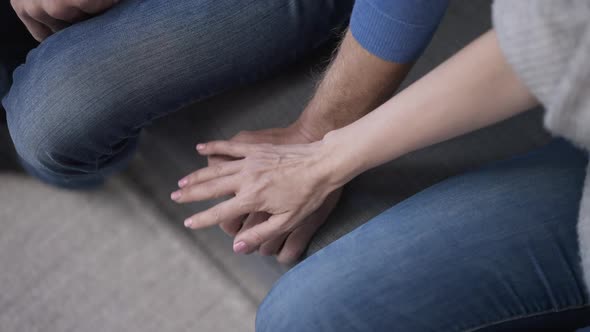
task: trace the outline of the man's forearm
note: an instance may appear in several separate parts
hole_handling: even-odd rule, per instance
[[[329,67],[314,96],[297,122],[304,134],[312,141],[321,139],[326,133],[345,126],[359,119],[391,97],[406,76],[412,64],[402,64],[386,61],[368,52],[356,40],[348,30],[335,58]]]
[[[324,140],[327,144],[326,153],[334,157],[326,160],[334,160],[333,166],[326,169],[339,169],[334,172],[342,184],[364,171],[405,154],[452,138],[501,121],[535,106],[538,102],[515,73],[502,54],[493,30],[483,36],[371,113],[353,124],[328,134]]]

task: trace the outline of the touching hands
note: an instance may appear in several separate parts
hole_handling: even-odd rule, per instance
[[[249,253],[256,251],[264,256],[271,256],[275,255],[278,262],[284,264],[292,264],[302,255],[317,230],[323,225],[340,198],[341,189],[338,189],[328,196],[324,204],[309,216],[305,221],[302,226],[287,234],[265,242],[257,248],[250,248]],[[254,131],[242,131],[232,138],[232,142],[259,144],[269,143],[274,145],[301,144],[311,143],[320,140],[322,137],[313,134],[318,131],[312,130],[301,121],[297,121],[288,127],[284,128],[276,128]],[[258,212],[220,223],[220,228],[230,236],[235,237],[238,233],[243,232],[267,220],[271,216],[264,212]],[[226,161],[233,160],[230,156],[208,156],[209,166]]]
[[[290,237],[305,239],[305,243],[285,254],[284,262],[291,262],[301,254],[311,236],[297,231],[308,224],[313,217],[324,220],[337,200],[336,196],[330,197],[330,208],[327,212],[318,209],[331,193],[341,186],[332,180],[330,159],[322,141],[309,144],[289,145],[255,144],[221,141],[198,145],[198,151],[203,156],[222,155],[237,159],[214,164],[193,173],[179,181],[180,190],[172,194],[172,198],[179,203],[207,200],[230,195],[234,197],[187,219],[185,225],[190,228],[197,229],[235,220],[245,215],[262,212],[267,214],[262,222],[257,221],[245,226],[238,232],[234,241],[234,251],[238,253],[250,253],[262,245],[277,239],[286,239],[285,247]],[[312,226],[314,232],[321,224]]]
[[[36,40],[40,42],[54,33],[67,27],[72,24],[83,20],[100,13],[110,8],[121,0],[11,0],[11,4],[16,13],[29,31]]]

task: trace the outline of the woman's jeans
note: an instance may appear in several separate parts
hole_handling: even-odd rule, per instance
[[[340,28],[345,27],[352,8],[353,0],[123,0],[115,7],[96,17],[74,25],[48,38],[29,54],[26,63],[14,71],[12,88],[3,100],[10,133],[22,163],[28,171],[47,182],[66,187],[84,187],[99,184],[108,175],[124,166],[135,149],[141,129],[155,119],[165,115],[191,102],[212,96],[230,88],[257,80],[298,59],[334,36]]]
[[[576,225],[587,160],[586,155],[560,139],[547,146],[521,157],[496,163],[483,169],[449,179],[421,192],[398,204],[302,262],[282,277],[259,308],[256,324],[258,332],[339,331],[430,332],[489,331],[570,331],[590,324],[590,302],[583,281],[579,259]]]

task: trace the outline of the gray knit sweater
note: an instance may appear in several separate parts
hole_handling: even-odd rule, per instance
[[[547,128],[554,134],[565,137],[580,147],[590,150],[590,0],[496,0],[493,6],[493,20],[500,46],[508,61],[525,84],[545,107],[546,111],[544,121]],[[579,214],[578,229],[578,237],[580,249],[580,259],[584,272],[587,289],[590,290],[590,184],[588,168]]]

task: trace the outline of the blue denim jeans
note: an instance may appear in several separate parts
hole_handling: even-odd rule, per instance
[[[587,155],[561,140],[556,140],[547,146],[524,156],[496,163],[480,170],[446,180],[398,204],[315,254],[292,269],[278,281],[259,309],[256,322],[258,332],[349,331],[453,332],[476,331],[571,331],[590,324],[590,302],[584,285],[579,261],[576,228],[579,201],[585,176]]]
[[[101,183],[105,177],[124,166],[135,149],[141,129],[155,119],[178,109],[188,103],[206,98],[238,85],[255,81],[300,58],[333,36],[338,27],[344,27],[352,10],[353,0],[124,0],[119,5],[94,18],[74,25],[50,37],[29,53],[26,63],[14,71],[12,88],[3,100],[10,133],[22,162],[29,172],[52,184],[68,187],[85,187]]]

